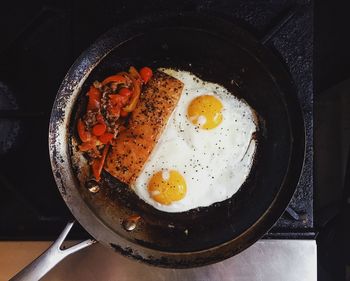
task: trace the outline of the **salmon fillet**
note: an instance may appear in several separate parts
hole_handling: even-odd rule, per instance
[[[137,106],[131,114],[128,128],[117,136],[115,143],[107,157],[104,168],[113,176],[126,184],[130,184],[134,182],[140,173],[144,165],[148,159],[156,143],[167,123],[169,118],[176,106],[181,95],[183,87],[183,83],[175,78],[164,73],[157,71],[148,83],[141,95]]]

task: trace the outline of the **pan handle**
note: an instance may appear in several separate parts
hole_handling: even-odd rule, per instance
[[[62,250],[61,246],[68,234],[74,224],[74,221],[68,223],[65,228],[55,242],[41,255],[31,263],[9,280],[12,281],[36,281],[41,278],[63,259],[71,254],[76,252],[91,245],[97,241],[90,239],[86,240],[75,245],[67,249]]]

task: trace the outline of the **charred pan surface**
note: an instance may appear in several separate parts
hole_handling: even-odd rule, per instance
[[[153,78],[150,80],[141,96],[138,104],[131,116],[128,128],[119,134],[107,158],[105,168],[110,174],[126,184],[130,184],[136,179],[152,151],[170,116],[177,104],[182,92],[183,86],[182,82],[162,72],[156,72]]]

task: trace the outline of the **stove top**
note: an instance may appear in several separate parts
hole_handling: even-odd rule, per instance
[[[86,4],[82,1],[54,1],[48,5],[43,5],[40,1],[27,3],[19,11],[15,3],[8,3],[7,14],[0,18],[2,44],[0,49],[0,188],[2,195],[0,199],[0,240],[50,240],[56,237],[72,217],[59,193],[53,178],[49,159],[47,139],[48,126],[51,108],[59,86],[69,68],[76,58],[100,35],[114,25],[159,11],[194,11],[210,13],[238,23],[257,37],[285,63],[294,80],[304,116],[306,131],[306,151],[304,167],[296,192],[286,212],[265,237],[270,238],[305,238],[313,237],[313,138],[313,106],[313,79],[312,75],[313,53],[313,5],[308,1],[275,0],[266,2],[249,0],[221,1],[200,0],[186,1],[153,1],[139,6],[136,1],[107,1],[102,5],[98,2]],[[72,239],[86,238],[87,233],[80,227],[73,229]]]

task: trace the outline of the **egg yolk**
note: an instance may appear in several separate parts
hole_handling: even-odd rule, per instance
[[[152,199],[164,205],[170,205],[173,201],[178,201],[184,198],[187,190],[186,183],[184,177],[178,172],[174,170],[168,171],[160,171],[154,174],[150,180],[148,184],[148,191]]]
[[[220,100],[214,96],[210,95],[202,95],[192,100],[188,108],[187,114],[189,119],[193,124],[198,126],[202,129],[208,130],[216,128],[222,121],[223,117],[221,113],[223,106]]]

